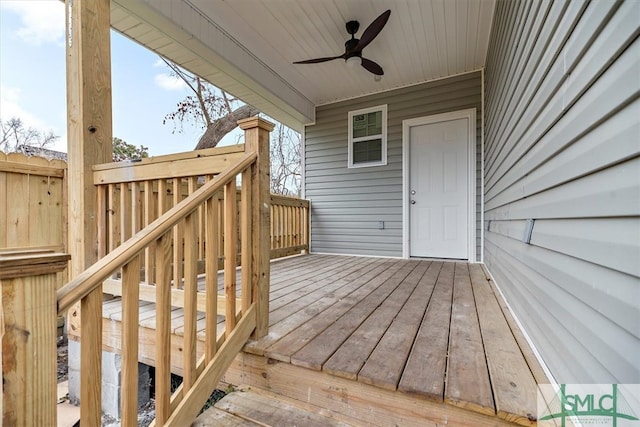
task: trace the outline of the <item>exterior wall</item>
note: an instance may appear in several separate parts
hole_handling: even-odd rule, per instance
[[[515,2],[506,0],[497,2],[485,74],[486,113],[485,120],[485,262],[558,383],[640,383],[640,190],[640,48],[639,31],[640,1]],[[527,218],[535,220],[529,245],[522,242]]]
[[[476,205],[477,227],[477,257],[480,258],[481,164],[481,72],[474,72],[466,74],[382,93],[318,107],[316,111],[316,124],[305,128],[305,197],[311,200],[311,250],[315,252],[402,257],[402,120],[476,107],[477,161],[477,201]],[[388,104],[387,165],[383,166],[347,169],[348,111]],[[379,221],[384,221],[384,229],[379,229]]]

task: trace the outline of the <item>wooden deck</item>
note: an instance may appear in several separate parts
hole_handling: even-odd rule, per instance
[[[248,343],[224,378],[226,382],[263,388],[316,407],[329,408],[348,422],[355,424],[388,425],[434,425],[445,422],[472,425],[497,425],[504,421],[525,425],[533,424],[536,411],[536,382],[547,382],[543,372],[481,265],[456,262],[387,259],[320,255],[307,255],[272,262],[269,334],[261,340]],[[154,304],[140,303],[141,361],[153,365]],[[117,350],[119,345],[120,302],[115,300],[104,303],[105,347]],[[180,373],[181,309],[174,309],[172,322],[175,371]],[[204,316],[199,323],[204,327]]]

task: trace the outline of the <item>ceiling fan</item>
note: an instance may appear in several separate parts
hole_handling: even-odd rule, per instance
[[[382,67],[372,60],[362,57],[362,51],[380,32],[388,21],[391,11],[387,10],[375,19],[365,30],[360,39],[355,38],[355,34],[358,30],[360,25],[358,21],[350,21],[346,23],[346,30],[352,37],[345,42],[345,51],[342,55],[331,57],[326,57],[294,62],[294,64],[312,64],[330,61],[336,59],[343,59],[347,62],[351,62],[351,57],[356,61],[360,57],[361,64],[365,69],[374,74],[380,76],[384,74]]]

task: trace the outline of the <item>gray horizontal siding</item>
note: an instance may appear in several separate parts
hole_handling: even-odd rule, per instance
[[[640,8],[640,2],[497,2],[485,76],[486,109],[485,142],[485,262],[558,382],[565,383],[640,383],[640,161]],[[522,242],[527,219],[535,219],[530,245]]]
[[[307,127],[305,133],[305,196],[312,200],[311,249],[318,252],[387,256],[402,256],[402,120],[476,107],[477,121],[477,253],[480,258],[481,164],[481,74],[476,72],[324,106],[317,108],[315,125]],[[387,143],[387,166],[348,169],[347,164],[347,112],[383,104],[388,104]],[[380,221],[384,221],[384,230],[378,230]]]

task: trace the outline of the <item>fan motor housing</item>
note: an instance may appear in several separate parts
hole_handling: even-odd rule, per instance
[[[353,38],[348,40],[345,43],[345,48],[346,56],[347,58],[353,56],[361,56],[361,51],[354,51],[358,45],[359,39]]]
[[[359,28],[359,22],[354,20],[350,21],[349,20],[346,24],[346,28],[347,32],[353,36],[358,30]]]

